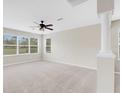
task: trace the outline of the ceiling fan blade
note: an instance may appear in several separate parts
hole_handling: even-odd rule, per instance
[[[46,29],[50,30],[54,30],[51,28],[46,28]]]
[[[37,24],[38,25],[40,24],[34,21],[33,23]]]
[[[44,28],[39,28],[40,31],[44,31]]]
[[[40,27],[38,26],[30,26],[28,27],[35,28]]]
[[[47,24],[49,25],[45,25],[48,26],[53,26],[53,24]]]

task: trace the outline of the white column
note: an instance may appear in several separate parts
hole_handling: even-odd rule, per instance
[[[99,15],[101,20],[101,51],[99,52],[103,52],[101,53],[106,52],[104,53],[109,52],[111,53],[112,52],[111,49],[111,20],[112,12],[110,11],[108,12],[106,12]]]
[[[109,12],[106,12],[99,14],[99,16],[101,20],[101,49],[97,57],[97,73],[98,71],[97,76],[97,93],[114,93],[114,60],[115,56],[112,52],[111,45],[111,25],[112,11],[107,11]]]

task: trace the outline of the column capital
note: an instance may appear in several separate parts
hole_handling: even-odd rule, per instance
[[[103,15],[110,14],[108,15],[113,15],[113,11],[115,10],[111,10],[107,11],[100,13],[97,14],[98,16],[99,17]]]

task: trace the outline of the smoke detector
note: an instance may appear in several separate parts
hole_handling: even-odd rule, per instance
[[[89,0],[67,0],[71,5],[72,6],[76,6]]]

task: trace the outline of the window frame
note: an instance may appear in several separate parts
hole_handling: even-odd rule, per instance
[[[26,55],[38,55],[39,53],[39,38],[33,37],[22,35],[18,35],[6,33],[2,35],[5,35],[16,36],[16,45],[15,44],[14,46],[16,46],[16,50],[16,54],[3,54],[3,56],[19,56],[23,55],[21,56]],[[27,44],[28,48],[28,53],[19,53],[19,46],[26,46],[24,45],[19,45],[19,37],[23,37],[28,38],[28,46]],[[37,40],[37,45],[34,46],[37,46],[37,52],[35,53],[31,53],[30,50],[31,45],[30,44],[30,38],[38,39]],[[4,45],[4,40],[3,42],[3,49],[4,51],[4,46],[13,46],[13,45],[9,45],[11,44],[7,45],[9,44]]]
[[[118,31],[118,53],[117,58],[120,62],[120,31]]]
[[[17,44],[18,48],[18,53],[19,55],[22,54],[30,54],[29,47],[29,39],[31,39],[26,36],[18,36],[17,38],[18,38],[17,42],[18,40],[18,46]],[[22,37],[28,39],[28,44],[26,45],[20,45],[19,42],[19,38]],[[28,53],[20,53],[20,49],[19,48],[22,46],[27,46],[28,48]]]
[[[45,47],[46,54],[47,53],[51,53],[51,38],[46,38]],[[50,43],[48,45],[47,40],[50,40]],[[50,48],[50,51],[47,50],[47,48]]]
[[[31,53],[31,47],[34,47],[32,46],[37,47],[37,51],[39,54],[39,40],[36,38],[32,37],[29,39],[29,48],[30,46],[29,50],[30,48],[30,52],[31,54],[35,54],[36,53]],[[37,45],[31,45],[31,40],[32,38],[35,39],[37,39]]]
[[[12,55],[16,55],[17,53],[17,36],[16,35],[8,34],[7,33],[3,35],[15,36],[16,38],[16,44],[4,44],[4,38],[3,41],[3,52],[4,50],[5,45],[6,46],[10,47],[11,46],[16,47],[16,49],[15,54],[5,54],[3,53],[4,56]]]

